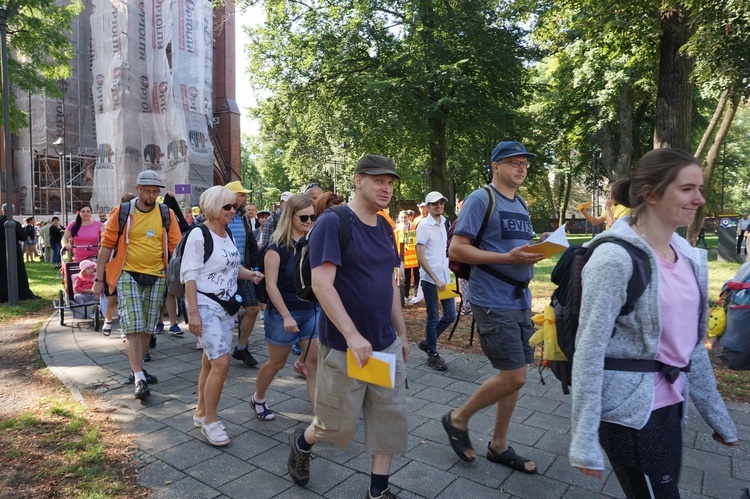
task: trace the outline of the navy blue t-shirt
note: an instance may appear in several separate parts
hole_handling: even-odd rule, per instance
[[[274,243],[269,243],[267,251],[274,251],[278,253],[280,259],[277,282],[277,287],[288,310],[311,310],[317,305],[313,302],[301,300],[296,295],[294,283],[294,265],[295,257],[294,246],[290,249],[281,249]],[[266,306],[272,309],[276,309],[270,299]],[[286,255],[286,261],[283,260]]]
[[[312,270],[327,261],[338,266],[334,282],[334,286],[340,297],[346,311],[360,334],[371,343],[374,351],[382,351],[395,341],[396,334],[391,322],[394,270],[400,263],[396,249],[392,228],[384,218],[378,215],[376,227],[366,225],[347,207],[351,222],[352,236],[345,251],[341,254],[339,235],[340,219],[335,212],[328,210],[319,217],[309,235],[310,262]],[[342,351],[347,349],[346,340],[323,312],[319,321],[319,341],[330,348]]]

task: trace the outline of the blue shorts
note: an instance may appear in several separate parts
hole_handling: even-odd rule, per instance
[[[297,323],[299,331],[296,333],[289,333],[284,328],[284,322],[279,312],[274,307],[267,307],[264,313],[264,323],[265,337],[267,342],[273,345],[283,347],[288,346],[290,347],[299,341],[314,339],[318,337],[317,326],[317,322],[321,311],[317,303],[313,309],[295,310],[289,311]]]

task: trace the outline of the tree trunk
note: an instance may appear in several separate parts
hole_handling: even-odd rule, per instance
[[[694,155],[698,159],[700,160],[706,147],[723,112],[725,107],[730,88],[728,86],[722,93],[718,102],[714,113],[703,135],[699,145]]]
[[[447,165],[447,146],[446,129],[447,127],[445,119],[439,115],[433,115],[429,120],[429,124],[432,131],[432,136],[429,147],[430,151],[430,189],[438,191],[444,195],[450,193]],[[450,216],[454,213],[453,202],[451,201],[446,207],[446,210]]]
[[[707,154],[704,169],[704,190],[708,191],[711,184],[715,165],[719,154],[720,149],[727,136],[738,107],[741,96],[741,92],[734,92],[731,97],[726,102],[723,119],[714,139],[713,143]],[[688,227],[687,240],[694,245],[704,220],[706,213],[706,205],[704,204],[699,208],[693,221]]]
[[[616,157],[611,129],[609,123],[604,123],[597,134],[597,142],[601,152],[600,163],[607,173],[610,182],[617,178],[617,164],[615,158]]]
[[[571,194],[572,188],[572,173],[565,173],[565,182],[563,199],[560,205],[561,207],[560,212],[558,216],[558,227],[565,223],[565,218],[567,211]]]
[[[690,78],[694,65],[694,59],[680,51],[691,36],[688,20],[688,10],[682,5],[662,11],[661,16],[662,35],[660,42],[660,54],[657,97],[654,124],[654,148],[672,147],[689,153],[692,110],[692,84]]]
[[[633,144],[634,113],[633,98],[630,85],[622,84],[620,91],[619,113],[620,127],[620,144],[618,157],[614,173],[614,178],[621,178],[629,176],[634,145]]]

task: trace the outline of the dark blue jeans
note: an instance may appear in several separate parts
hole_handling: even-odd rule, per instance
[[[425,343],[426,342],[428,348],[427,352],[430,357],[437,355],[437,341],[439,336],[454,322],[456,315],[455,299],[453,298],[442,300],[438,300],[438,290],[435,284],[422,280],[420,283],[423,289],[424,299],[427,311]],[[440,317],[439,308],[442,304],[442,317]]]

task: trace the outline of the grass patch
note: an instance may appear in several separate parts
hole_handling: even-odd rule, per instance
[[[35,489],[39,496],[72,497],[101,498],[120,497],[126,489],[134,490],[125,482],[126,471],[122,464],[126,446],[111,438],[111,431],[106,423],[89,421],[85,416],[85,408],[66,394],[61,396],[40,399],[34,408],[0,423],[0,465],[14,470],[14,479],[24,490]]]
[[[30,262],[25,264],[31,290],[34,294],[41,296],[41,300],[28,300],[20,301],[18,305],[12,306],[5,304],[0,308],[0,325],[31,316],[45,316],[52,313],[52,299],[57,299],[58,293],[62,288],[60,273],[52,268],[51,263],[37,262]]]

